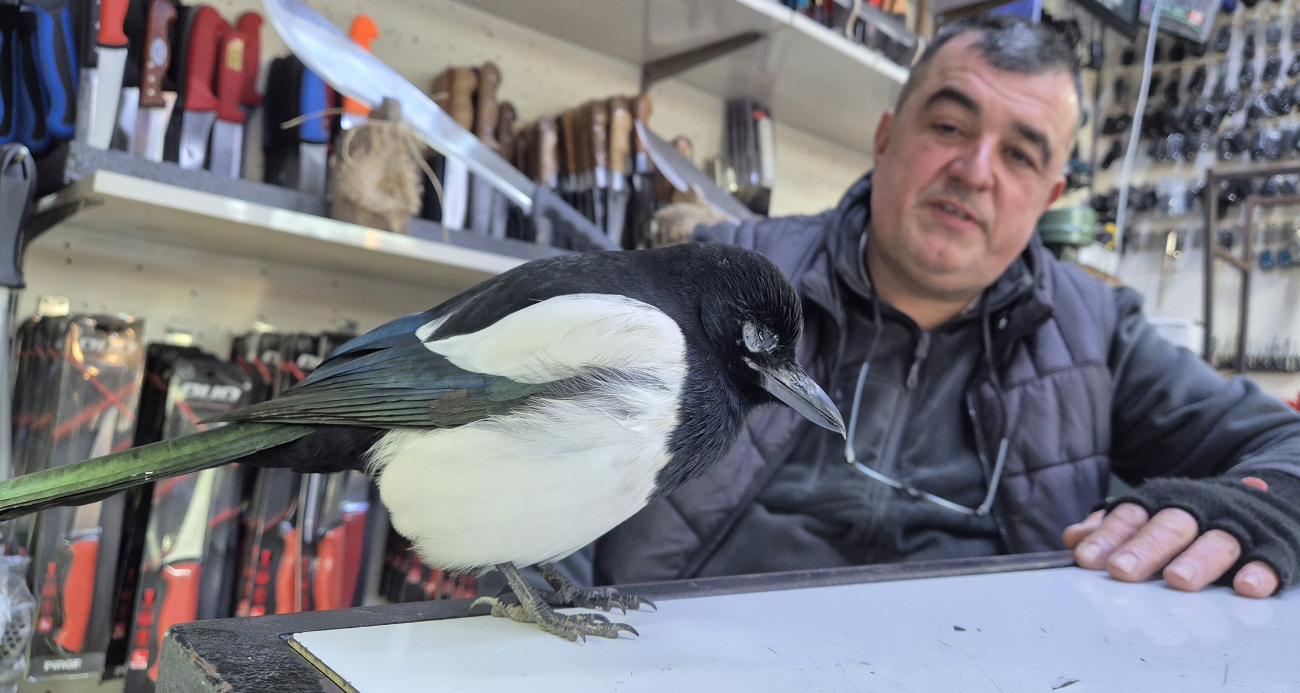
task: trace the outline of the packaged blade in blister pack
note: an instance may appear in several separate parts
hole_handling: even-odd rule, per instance
[[[167,627],[198,619],[232,616],[243,468],[236,463],[160,481],[153,486],[151,504],[140,543],[138,585],[125,585],[118,599],[134,605],[129,640],[110,653],[110,669],[123,663],[115,661],[113,655],[124,657],[128,689],[150,691],[156,679],[159,648]],[[149,425],[149,433],[137,437],[138,444],[175,438],[208,429],[206,420],[248,404],[253,383],[238,367],[194,348],[157,344],[149,346],[149,359],[141,405],[141,420]]]
[[[29,547],[33,568],[31,578],[39,602],[36,635],[32,642],[30,674],[35,680],[52,674],[97,673],[102,671],[114,616],[114,582],[121,531],[123,497],[119,494],[98,502],[72,508],[57,508],[39,513]],[[32,422],[38,432],[35,456],[28,460],[28,471],[62,466],[128,448],[132,443],[144,358],[142,321],[125,315],[74,315],[59,342],[47,344],[46,355],[58,364],[48,370],[57,376],[45,386],[43,400],[49,409]],[[40,432],[47,413],[49,434]]]

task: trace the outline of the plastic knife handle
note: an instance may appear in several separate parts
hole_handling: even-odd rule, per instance
[[[516,146],[515,123],[517,116],[514,106],[509,102],[500,103],[498,118],[496,126],[496,135],[499,145],[499,150],[503,158],[513,163],[516,161]]]
[[[378,28],[372,18],[364,14],[359,14],[353,20],[349,34],[353,41],[370,52],[374,40],[379,36]],[[343,107],[346,113],[365,116],[369,114],[370,108],[358,101],[346,97],[343,102]]]
[[[230,30],[230,26],[212,6],[202,5],[193,10],[196,14],[188,41],[184,90],[186,111],[216,111],[218,106],[218,99],[213,89],[219,42]]]
[[[496,129],[499,116],[497,93],[501,78],[500,68],[491,62],[487,62],[479,69],[478,78],[474,133],[485,145],[495,150],[499,150],[499,143],[496,137]]]
[[[295,604],[301,585],[297,577],[297,567],[300,562],[300,551],[299,530],[295,528],[284,532],[283,547],[278,564],[275,569],[275,614],[293,613],[297,611]]]
[[[161,653],[162,643],[167,630],[173,625],[191,622],[197,618],[201,569],[199,561],[185,561],[164,566],[161,572],[163,581],[161,604],[155,628],[157,651]],[[158,662],[156,660],[147,672],[151,680],[156,681]]]
[[[553,189],[557,186],[559,167],[557,123],[554,119],[544,118],[537,123],[537,182],[545,187]]]
[[[600,171],[607,170],[608,162],[608,136],[609,114],[604,101],[594,101],[589,108],[589,123],[591,135],[591,150],[590,155],[595,168]]]
[[[312,588],[314,610],[329,610],[343,608],[350,604],[344,602],[344,580],[346,572],[345,558],[346,546],[346,526],[341,524],[328,530],[317,544],[317,559]]]
[[[323,80],[315,73],[304,67],[300,91],[299,115],[318,114],[328,107],[329,100],[327,88]],[[329,140],[329,119],[325,116],[318,116],[304,121],[298,126],[300,142],[324,144]]]
[[[99,536],[74,541],[69,548],[71,555],[65,578],[61,587],[62,621],[59,631],[52,639],[66,651],[74,653],[82,652],[89,623],[95,583]]]
[[[221,42],[221,59],[217,67],[217,116],[219,120],[237,123],[245,123],[246,115],[240,106],[240,99],[244,84],[244,53],[247,42],[242,32],[236,30],[228,32]]]
[[[257,84],[260,68],[260,35],[263,19],[259,13],[249,11],[241,15],[236,22],[236,29],[243,34],[245,41],[243,67],[243,83],[240,99],[242,105],[251,108],[259,107],[262,103],[262,96],[257,89]]]
[[[345,543],[342,586],[343,607],[347,607],[352,605],[361,573],[366,532],[365,532],[368,509],[345,512],[343,516],[344,537]]]
[[[107,47],[123,47],[128,45],[128,39],[123,29],[127,9],[129,4],[128,0],[99,0],[99,19],[98,44]]]
[[[611,173],[624,174],[628,173],[628,160],[631,148],[631,135],[633,128],[633,122],[628,100],[622,97],[615,97],[609,101],[610,118],[609,133],[609,158],[608,165]]]
[[[448,114],[460,125],[467,130],[473,128],[474,118],[474,105],[473,96],[478,84],[478,76],[472,68],[452,68],[449,80],[449,105]]]
[[[176,9],[169,0],[152,0],[149,6],[146,23],[145,46],[139,102],[140,108],[163,108],[167,105],[163,95],[163,80],[169,67],[171,55],[170,40],[170,26],[176,18]]]

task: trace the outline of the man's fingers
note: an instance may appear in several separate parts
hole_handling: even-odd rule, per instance
[[[1067,548],[1075,548],[1081,540],[1090,534],[1101,526],[1105,513],[1102,509],[1091,514],[1081,522],[1071,525],[1064,530],[1063,537],[1063,541]]]
[[[1240,543],[1231,535],[1221,530],[1211,529],[1195,540],[1188,549],[1181,554],[1164,569],[1163,576],[1170,586],[1176,589],[1187,591],[1198,591],[1219,578],[1233,566],[1241,554]]]
[[[1190,546],[1198,535],[1198,522],[1184,510],[1168,507],[1158,512],[1128,540],[1114,552],[1106,562],[1106,568],[1115,579],[1133,582],[1145,580],[1156,571],[1164,567],[1176,556]]]
[[[1148,521],[1148,514],[1142,507],[1131,503],[1124,503],[1115,507],[1111,512],[1106,514],[1099,527],[1090,533],[1075,546],[1075,560],[1082,567],[1090,569],[1100,569],[1105,567],[1107,560],[1116,549],[1131,538]]]
[[[1244,566],[1234,578],[1233,583],[1234,590],[1240,595],[1254,598],[1266,598],[1270,596],[1276,591],[1279,584],[1279,580],[1275,572],[1266,564],[1260,561],[1251,561]]]

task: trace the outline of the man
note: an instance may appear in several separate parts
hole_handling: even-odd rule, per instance
[[[776,219],[696,231],[699,239],[745,244],[767,254],[787,273],[804,298],[806,325],[800,360],[849,416],[849,444],[777,407],[754,414],[728,458],[708,475],[655,502],[596,544],[595,582],[614,583],[1074,548],[1078,564],[1133,582],[1159,572],[1176,589],[1197,590],[1222,578],[1244,596],[1267,597],[1294,580],[1300,543],[1300,417],[1244,379],[1225,381],[1189,351],[1175,348],[1156,335],[1141,313],[1141,298],[1130,289],[1114,289],[1051,257],[1034,236],[1035,222],[1064,189],[1062,170],[1080,121],[1078,64],[1071,50],[1049,30],[1001,15],[946,26],[934,39],[875,134],[875,169],[852,187],[836,209],[817,216]],[[1112,470],[1139,490],[1100,511]]]

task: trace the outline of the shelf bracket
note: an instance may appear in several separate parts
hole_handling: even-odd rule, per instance
[[[642,68],[641,89],[643,93],[654,83],[721,56],[752,44],[764,38],[766,34],[751,31],[742,33],[705,45],[645,63]]]

